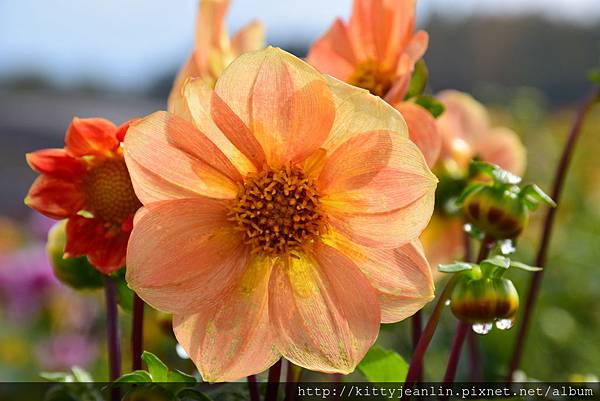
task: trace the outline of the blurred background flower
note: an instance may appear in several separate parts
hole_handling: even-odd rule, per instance
[[[0,183],[3,190],[0,200],[0,289],[0,379],[5,380],[37,380],[39,370],[59,368],[44,358],[63,349],[65,342],[74,344],[60,363],[78,360],[98,378],[106,377],[101,303],[96,292],[76,293],[53,280],[43,252],[48,220],[32,216],[22,201],[35,175],[25,163],[24,154],[36,149],[61,146],[66,128],[74,115],[85,117],[101,115],[117,123],[164,108],[176,72],[192,51],[197,0],[179,0],[176,8],[160,0],[103,1],[49,0],[5,0],[0,2]],[[600,11],[596,0],[460,0],[417,1],[417,29],[426,29],[431,39],[425,59],[430,70],[430,93],[452,88],[471,93],[489,109],[492,126],[507,126],[519,134],[528,151],[526,181],[534,181],[547,189],[578,98],[586,91],[586,70],[599,65]],[[597,339],[600,328],[600,277],[596,272],[600,257],[600,214],[598,210],[600,167],[600,137],[593,132],[600,124],[600,112],[591,114],[577,150],[559,213],[543,289],[534,317],[535,341],[529,341],[522,368],[528,376],[548,380],[567,380],[571,374],[600,374],[600,343]],[[227,22],[230,33],[257,17],[265,24],[268,42],[304,56],[310,44],[326,31],[336,15],[348,20],[352,0],[287,2],[272,0],[232,1]],[[191,371],[192,363],[177,357],[174,338],[162,331],[159,318],[151,311],[146,321],[146,346],[174,368]],[[480,339],[486,375],[502,377],[508,356],[504,351],[514,341],[514,331],[494,331]],[[453,316],[446,314],[428,354],[427,376],[442,376],[454,326]],[[379,342],[400,350],[404,357],[410,356],[409,324],[385,325]],[[517,260],[531,261],[543,213],[536,213],[520,242]],[[518,291],[523,292],[528,275],[514,275]],[[123,313],[123,333],[127,333],[129,316]],[[129,341],[122,340],[126,356]]]

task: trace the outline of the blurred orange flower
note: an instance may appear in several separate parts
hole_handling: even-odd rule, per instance
[[[169,111],[175,98],[179,97],[183,85],[187,79],[192,77],[204,80],[208,85],[213,86],[224,69],[239,55],[249,51],[257,50],[264,47],[265,38],[264,27],[259,21],[253,21],[241,29],[230,39],[225,26],[224,21],[229,4],[229,0],[201,0],[196,23],[195,48],[190,56],[176,77],[169,99]]]
[[[240,56],[223,73],[212,90],[203,80],[190,80],[184,87],[174,113],[157,112],[132,125],[125,142],[125,156],[136,192],[144,206],[137,214],[128,250],[127,282],[149,305],[174,314],[174,330],[177,338],[207,381],[233,380],[265,370],[282,355],[299,366],[323,372],[351,373],[377,337],[380,322],[396,322],[413,314],[434,297],[431,272],[417,238],[427,224],[432,213],[436,180],[417,147],[408,139],[406,124],[399,114],[379,98],[316,72],[307,64],[282,50],[270,48]]]
[[[132,228],[133,216],[141,204],[135,195],[123,156],[121,143],[129,126],[129,122],[118,127],[108,120],[97,118],[80,119],[74,118],[66,133],[65,147],[61,149],[46,149],[27,154],[27,160],[32,169],[41,174],[32,185],[25,200],[28,206],[49,217],[56,219],[67,219],[67,239],[65,247],[65,257],[87,255],[91,264],[106,274],[113,272],[124,265],[127,243]]]
[[[404,101],[407,94],[415,63],[422,57],[428,47],[428,34],[424,31],[415,32],[415,0],[355,0],[351,17],[347,25],[338,17],[327,33],[315,42],[308,54],[307,61],[323,73],[328,74],[352,85],[368,90],[374,95],[381,97],[401,112],[409,128],[409,137],[420,147],[430,167],[438,157],[441,146],[441,140],[437,131],[434,118],[427,110],[413,102]]]
[[[485,107],[468,94],[453,90],[445,90],[435,96],[445,105],[445,111],[436,121],[442,140],[442,148],[439,160],[434,170],[443,182],[447,176],[460,179],[467,177],[469,161],[476,157],[484,161],[495,164],[517,175],[523,175],[526,164],[526,149],[515,132],[505,127],[492,127]],[[448,215],[442,210],[446,205],[437,205],[431,222],[421,237],[428,258],[433,267],[440,263],[447,263],[461,257],[464,251],[463,220],[460,215]],[[458,196],[460,192],[453,195]]]

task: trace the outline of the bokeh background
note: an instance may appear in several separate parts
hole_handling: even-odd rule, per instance
[[[39,381],[39,371],[64,370],[75,364],[89,369],[98,380],[106,379],[102,294],[97,292],[76,293],[55,280],[44,249],[46,234],[52,222],[29,211],[22,202],[34,175],[25,164],[24,153],[44,147],[62,147],[63,134],[72,117],[102,116],[117,123],[164,108],[173,77],[191,48],[197,0],[166,1],[162,0],[0,0],[0,381]],[[586,72],[600,65],[600,6],[596,0],[425,0],[418,2],[418,25],[430,32],[430,47],[425,57],[430,70],[430,92],[451,88],[470,92],[491,109],[494,123],[511,127],[520,134],[529,152],[526,178],[547,188],[576,106],[587,89]],[[561,203],[542,290],[523,363],[524,376],[541,380],[563,380],[600,376],[600,159],[600,111],[591,113],[575,156],[565,194]],[[311,42],[325,31],[335,16],[348,17],[352,0],[323,1],[233,0],[228,23],[233,31],[256,17],[266,24],[268,42],[303,56]],[[146,322],[147,347],[175,367],[192,372],[194,366],[176,352],[176,345],[164,316],[152,312]],[[505,332],[493,331],[479,340],[487,377],[503,377],[516,330]],[[442,377],[455,323],[447,312],[428,352],[426,368],[428,378]],[[379,342],[410,357],[409,325],[405,322],[384,327]],[[538,241],[542,214],[538,211],[519,246],[519,258],[530,263]],[[518,272],[511,274],[522,295],[530,275]],[[128,334],[130,315],[122,313],[123,333]],[[466,357],[459,373],[465,377]],[[123,348],[127,354],[128,342],[124,334]]]

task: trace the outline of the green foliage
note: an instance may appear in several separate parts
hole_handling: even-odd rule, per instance
[[[98,388],[92,384],[93,380],[92,376],[84,369],[74,366],[70,372],[42,372],[40,376],[49,381],[61,383],[49,389],[44,396],[44,401],[102,401],[104,400]]]
[[[63,283],[77,290],[87,290],[101,288],[103,285],[103,279],[102,274],[89,263],[86,257],[82,257],[64,258],[64,251],[66,240],[66,219],[56,223],[49,232],[47,244],[46,248],[56,277]]]
[[[595,68],[597,69],[592,69],[592,70],[588,72],[588,78],[593,84],[600,85],[600,68]]]
[[[179,371],[170,371],[165,363],[160,360],[156,355],[145,350],[142,355],[142,360],[146,363],[148,370],[137,370],[123,375],[116,380],[115,383],[129,383],[133,382],[150,383],[196,383],[197,381],[194,377]]]
[[[394,351],[385,349],[382,347],[375,345],[368,352],[358,366],[359,371],[371,382],[404,382],[408,371],[408,364],[399,354]]]
[[[413,74],[412,74],[407,93],[405,99],[409,99],[413,97],[421,95],[424,91],[426,87],[428,82],[429,74],[425,61],[421,59],[415,64]]]
[[[473,264],[465,262],[456,261],[456,262],[448,264],[442,264],[438,265],[438,271],[445,273],[455,273],[463,271],[470,270],[473,268]]]
[[[134,292],[129,288],[125,280],[126,268],[124,267],[119,270],[113,274],[116,286],[116,290],[117,302],[121,307],[124,311],[131,312],[133,307]]]
[[[431,96],[419,95],[410,100],[421,106],[427,110],[436,118],[437,118],[444,112],[445,108],[442,103],[438,100]]]

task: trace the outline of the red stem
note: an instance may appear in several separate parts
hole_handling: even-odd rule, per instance
[[[282,360],[281,359],[275,363],[269,370],[267,387],[265,401],[276,401],[277,399],[279,385],[280,381]]]
[[[111,381],[113,381],[120,377],[121,371],[121,357],[120,342],[118,320],[118,315],[115,284],[112,278],[108,276],[105,276],[105,295],[106,303],[107,323],[106,327],[107,333],[107,340],[109,363],[109,376]]]
[[[536,259],[534,265],[543,267],[545,269],[534,273],[531,279],[526,299],[524,311],[519,328],[509,368],[509,372],[506,381],[510,383],[515,372],[519,367],[522,356],[533,309],[536,300],[539,292],[544,271],[546,270],[546,258],[557,209],[558,208],[549,208],[545,217],[542,232],[542,236]],[[563,189],[566,176],[574,151],[576,145],[581,133],[584,121],[594,105],[600,97],[600,87],[596,86],[591,91],[581,106],[576,116],[563,151],[555,173],[551,196],[554,201],[559,204]]]
[[[138,295],[134,293],[133,303],[132,332],[131,341],[132,363],[132,370],[140,370],[142,367],[142,360],[141,358],[143,350],[143,331],[144,309],[145,303]]]
[[[462,347],[469,328],[468,324],[460,320],[457,324],[455,335],[451,349],[447,367],[444,378],[444,384],[452,384],[454,381]]]
[[[247,382],[251,401],[260,401],[260,395],[257,383],[256,377],[255,375],[251,375],[247,377]]]

